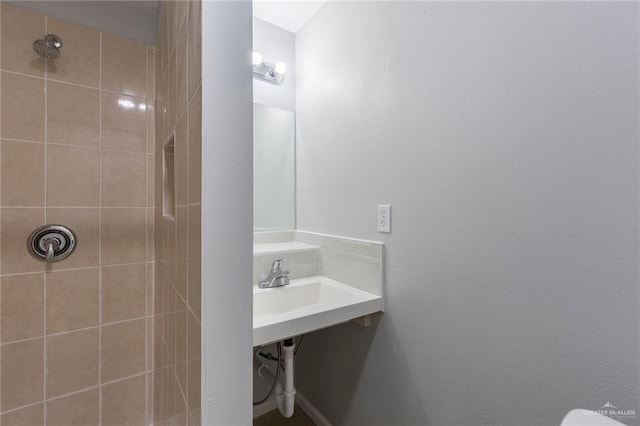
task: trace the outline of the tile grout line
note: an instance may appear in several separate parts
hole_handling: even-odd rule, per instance
[[[145,211],[145,259],[149,261],[149,214],[148,210],[149,204],[149,163],[148,159],[149,143],[149,109],[145,108],[145,145],[146,149],[145,156],[145,204],[147,208]],[[149,389],[148,367],[149,323],[148,317],[149,293],[149,267],[145,264],[145,356],[145,422],[148,423],[149,415],[148,408],[149,402],[148,387]],[[145,44],[145,65],[146,69],[145,76],[145,84],[146,92],[145,105],[148,105],[149,85],[149,49]]]
[[[100,209],[100,206],[51,206],[48,208],[55,209]],[[44,206],[26,206],[10,205],[3,208],[10,209],[42,209]],[[145,206],[132,207],[120,206],[109,207],[111,206],[105,206],[102,208],[109,209],[132,209],[137,210],[146,209]],[[135,262],[138,263],[144,263],[142,262]],[[7,273],[3,275],[8,275]]]
[[[125,323],[130,322],[138,321],[146,319],[146,316],[139,316],[136,317],[113,321],[108,322],[101,325],[101,324],[69,330],[41,335],[24,339],[14,340],[6,342],[0,343],[0,347],[20,343],[28,342],[37,340],[42,339],[46,336],[47,337],[56,337],[74,333],[84,331],[96,330],[104,326],[113,326]]]
[[[102,80],[103,66],[102,62],[103,56],[103,32],[99,30],[99,80],[98,84],[99,88],[99,138],[98,142],[99,146],[99,193],[98,202],[99,206],[98,211],[98,425],[101,426],[103,422],[103,412],[102,414],[103,398],[102,369],[102,328],[103,324],[102,311],[102,287],[103,283],[102,244],[102,169],[102,149],[103,127],[103,99]]]
[[[70,392],[58,395],[48,399],[46,401],[54,401],[94,390],[98,390],[102,385],[99,384],[83,388]],[[35,406],[44,402],[44,401],[38,401],[31,403],[27,404],[16,407],[0,412],[0,414],[4,415]],[[128,376],[122,377],[105,382],[105,384],[109,385],[114,384],[142,376],[146,372],[139,372]]]
[[[186,211],[186,249],[185,258],[186,266],[185,299],[184,304],[186,309],[184,329],[186,346],[184,349],[184,354],[186,366],[185,373],[185,389],[182,396],[184,400],[187,425],[189,422],[189,408],[188,391],[190,383],[188,347],[189,347],[189,318],[191,310],[189,303],[190,271],[190,261],[189,248],[191,243],[190,238],[191,216],[189,206],[183,210]],[[184,26],[185,36],[185,44],[183,47],[185,51],[184,59],[186,63],[184,67],[186,87],[182,87],[185,92],[185,111],[187,123],[186,142],[186,169],[190,170],[189,164],[190,154],[190,142],[192,134],[190,108],[191,105],[189,88],[191,83],[190,78],[191,71],[190,66],[190,48],[191,42],[190,31],[191,9],[192,5],[190,1],[187,5],[186,15],[181,25],[181,31]],[[189,177],[190,173],[187,173],[186,180],[187,181],[185,198],[188,205],[190,198],[190,190]]]
[[[126,149],[110,147],[105,147],[101,148],[100,146],[86,145],[74,143],[69,143],[48,141],[49,146],[50,145],[75,148],[95,150],[101,150],[115,152],[137,154],[147,154],[147,152],[139,150]],[[0,140],[4,141],[21,143],[40,144],[44,144],[44,141],[31,140],[27,139],[9,138],[0,138]]]
[[[47,300],[47,275],[48,269],[46,261],[44,265],[43,284],[43,373],[43,424],[46,426],[47,422],[47,378],[48,374],[47,365]],[[48,188],[48,123],[48,61],[45,59],[44,84],[44,205],[43,212],[45,225],[47,222],[47,206],[48,198],[47,196]],[[45,28],[45,34],[48,33],[48,16],[44,14]]]
[[[32,75],[10,70],[3,69],[2,72],[13,75],[32,78],[42,80],[48,80],[53,83],[65,84],[68,85],[103,92],[110,94],[119,95],[139,100],[143,100],[145,97],[138,94],[124,93],[126,92],[112,90],[108,89],[103,89],[101,83],[97,86],[93,86],[67,81],[66,81],[48,77],[49,76],[41,77],[36,75]]]
[[[133,266],[140,265],[145,265],[153,262],[135,262],[133,263],[126,263],[116,264],[100,265],[82,266],[66,268],[54,269],[49,272],[54,273],[61,272],[76,271],[92,269],[96,269],[102,267],[108,268],[115,267]],[[29,272],[18,272],[3,274],[0,276],[5,277],[11,277],[29,275],[43,273],[43,271],[31,271]]]
[[[3,68],[1,59],[2,55],[1,41],[0,44],[0,108],[1,110],[2,100],[1,88],[2,86],[2,72]],[[0,294],[1,296],[2,286],[1,282],[2,280],[1,272],[2,274],[2,258],[1,254],[2,232],[0,234]],[[1,202],[2,198],[0,189],[0,231],[1,231],[2,227],[2,204]],[[1,304],[0,302],[0,342],[2,342],[2,334],[1,319],[2,315]],[[2,8],[2,4],[0,2],[0,36],[1,34]],[[2,371],[1,354],[1,350],[0,352],[0,380],[2,380]],[[0,115],[0,137],[2,134],[2,123],[1,112]],[[2,151],[2,144],[0,141],[0,163],[1,165]],[[0,406],[1,408],[2,396],[2,386],[0,386]],[[1,423],[1,416],[0,421]]]

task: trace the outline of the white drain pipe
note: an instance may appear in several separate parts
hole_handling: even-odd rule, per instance
[[[295,395],[296,391],[294,387],[294,353],[295,346],[292,339],[287,339],[284,343],[284,370],[285,388],[283,393],[279,382],[276,388],[276,400],[280,411],[283,416],[288,418],[293,415],[294,409]]]
[[[284,358],[284,391],[282,384],[282,374],[276,386],[274,394],[279,411],[284,417],[289,418],[293,415],[294,411],[295,397],[296,391],[294,385],[294,358],[295,346],[292,339],[286,339],[283,344]],[[271,383],[275,380],[275,375],[270,371],[266,365],[262,364],[257,369],[258,375]]]

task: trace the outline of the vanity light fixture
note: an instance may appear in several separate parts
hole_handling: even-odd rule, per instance
[[[262,55],[258,52],[253,52],[252,55],[253,73],[253,77],[259,80],[267,82],[272,84],[279,85],[284,81],[284,75],[286,71],[286,64],[283,62],[278,62],[274,64],[263,62]]]

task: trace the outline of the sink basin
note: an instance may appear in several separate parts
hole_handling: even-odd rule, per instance
[[[291,280],[290,285],[268,289],[260,289],[254,285],[253,296],[253,346],[261,345],[338,324],[361,316],[380,311],[382,307],[382,297],[373,294],[322,276],[314,276]]]
[[[257,289],[254,292],[254,298],[253,313],[254,317],[258,316],[292,313],[297,310],[303,310],[308,309],[310,305],[319,304],[334,304],[359,296],[342,284],[331,282],[327,279],[316,278],[311,280],[304,281],[300,280],[293,280],[290,285],[268,289]]]

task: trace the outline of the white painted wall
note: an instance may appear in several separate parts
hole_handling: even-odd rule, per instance
[[[295,110],[295,76],[296,72],[295,57],[295,35],[292,33],[274,25],[254,17],[253,22],[253,50],[261,53],[264,61],[274,64],[281,61],[286,63],[287,69],[284,82],[280,85],[275,85],[255,79],[253,80],[254,102],[291,111]]]
[[[252,290],[249,284],[252,279],[252,183],[252,141],[251,28],[251,1],[204,1],[202,5],[202,91],[203,95],[202,198],[202,362],[203,373],[202,388],[202,425],[249,425],[252,420]]]
[[[68,0],[14,0],[8,2],[46,14],[116,34],[155,46],[156,32],[156,13],[152,8],[141,6],[137,7],[128,2],[95,0],[88,1]],[[65,41],[65,37],[62,33],[58,35]]]
[[[349,324],[310,334],[298,356],[297,387],[334,425],[414,424],[451,425],[557,425],[575,407],[597,409],[608,401],[623,409],[636,410],[639,417],[626,423],[640,423],[638,258],[639,136],[638,3],[544,3],[540,2],[458,3],[356,3],[330,2],[296,35],[297,81],[297,228],[385,242],[387,270],[386,311],[377,325],[368,330]],[[376,204],[393,204],[392,235],[376,233]]]

